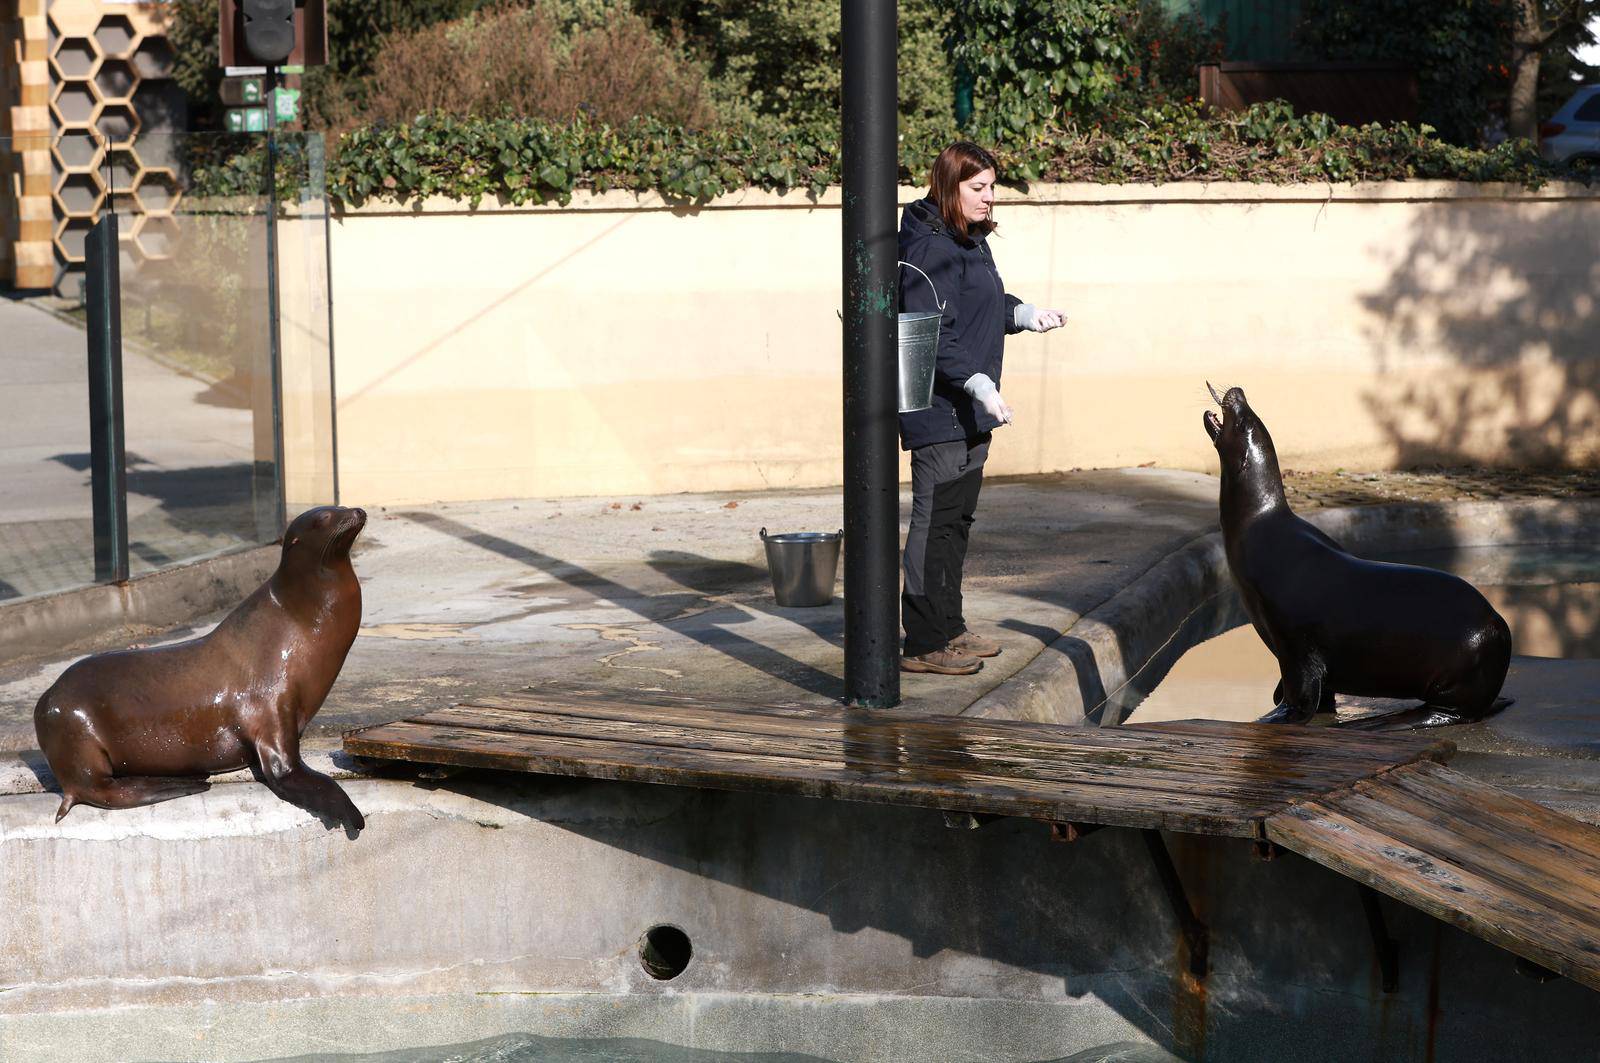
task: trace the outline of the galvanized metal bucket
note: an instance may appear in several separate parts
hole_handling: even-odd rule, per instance
[[[928,275],[911,263],[900,261],[899,265],[909,267],[922,276],[933,290],[940,312],[899,313],[898,318],[898,412],[904,413],[927,409],[931,404],[938,347],[939,325],[945,305]]]
[[[813,607],[828,605],[832,599],[842,541],[842,529],[836,533],[813,532],[786,533],[769,535],[765,527],[760,530],[777,604],[790,607]]]

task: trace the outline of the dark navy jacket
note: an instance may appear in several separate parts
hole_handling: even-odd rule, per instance
[[[974,438],[998,427],[999,423],[961,389],[971,375],[985,373],[999,388],[1005,335],[1020,331],[1014,324],[1014,309],[1021,301],[1006,292],[983,236],[960,240],[948,229],[932,199],[924,199],[906,206],[899,234],[899,258],[920,268],[931,280],[932,286],[915,270],[902,266],[899,270],[900,312],[932,312],[940,309],[933,288],[944,303],[931,408],[899,415],[901,445],[906,450],[934,443]]]

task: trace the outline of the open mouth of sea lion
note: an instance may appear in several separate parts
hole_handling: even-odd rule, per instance
[[[1224,422],[1215,411],[1206,410],[1203,415],[1203,423],[1208,434],[1214,444],[1218,442],[1223,430]],[[1207,381],[1206,386],[1214,402],[1226,413],[1227,409],[1221,396],[1219,396],[1214,387]]]

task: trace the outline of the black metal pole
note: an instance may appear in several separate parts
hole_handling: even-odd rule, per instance
[[[267,151],[266,172],[268,199],[266,238],[270,378],[273,445],[272,496],[271,500],[272,532],[267,538],[276,539],[287,526],[283,433],[279,268],[278,235],[277,157],[276,120],[278,71],[277,66],[268,66],[266,75],[267,125]]]
[[[108,209],[89,232],[85,251],[86,267],[85,288],[88,335],[88,370],[91,464],[92,523],[96,581],[123,581],[129,577],[129,550],[127,522],[125,436],[122,377],[119,228],[117,215]]]
[[[896,333],[897,329],[896,239],[897,139],[897,33],[895,0],[841,0],[844,352],[843,366],[845,602],[845,681],[847,702],[860,707],[889,707],[899,703],[899,628]]]

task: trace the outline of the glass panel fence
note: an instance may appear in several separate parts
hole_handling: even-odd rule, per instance
[[[129,559],[132,575],[273,540],[299,509],[336,500],[328,273],[328,225],[321,137],[315,134],[283,133],[269,159],[265,136],[243,134],[150,134],[111,144],[93,135],[56,135],[0,142],[0,449],[0,599],[60,591],[95,580],[85,287],[90,232],[101,218],[114,214],[117,225]],[[275,339],[267,272],[276,265],[279,327]],[[268,239],[274,202],[276,240]]]
[[[81,273],[86,237],[105,201],[105,143],[92,134],[0,138],[0,600],[51,592],[93,582],[95,571],[89,468],[90,445],[84,312],[76,285],[60,282]]]
[[[334,499],[327,234],[321,137],[314,134],[280,134],[270,160],[264,136],[244,134],[150,134],[109,153],[114,184],[109,201],[118,216],[131,569],[135,573],[245,545],[270,542],[280,535],[286,515]],[[278,330],[274,339],[268,275],[275,263],[278,280]],[[276,206],[276,246],[269,239],[268,222]],[[275,171],[276,202],[269,193],[268,169]]]

